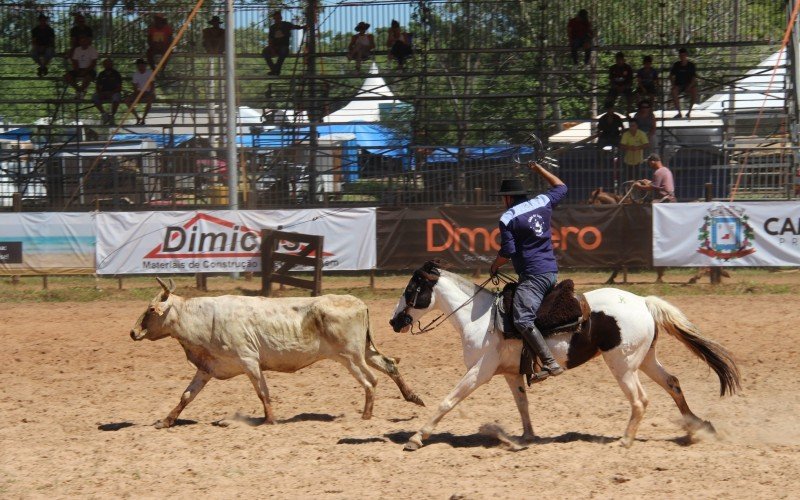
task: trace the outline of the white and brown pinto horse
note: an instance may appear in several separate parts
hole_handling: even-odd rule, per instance
[[[627,448],[632,445],[649,400],[639,380],[638,370],[642,371],[671,395],[681,412],[687,429],[690,433],[703,429],[714,432],[713,426],[695,415],[689,408],[677,378],[666,371],[656,357],[656,341],[659,333],[668,333],[685,345],[691,352],[706,362],[719,377],[721,395],[734,393],[740,387],[740,374],[732,356],[724,347],[701,336],[695,326],[674,306],[655,296],[642,297],[616,288],[601,288],[584,294],[591,309],[590,326],[579,333],[562,333],[547,337],[547,342],[554,356],[562,366],[572,369],[601,354],[631,404],[631,416],[620,443]],[[462,338],[463,354],[467,371],[452,391],[446,396],[430,419],[405,445],[406,450],[417,450],[443,417],[461,401],[496,375],[503,375],[511,390],[522,420],[524,441],[534,438],[523,377],[519,373],[521,340],[506,340],[496,328],[493,316],[494,294],[453,273],[439,269],[436,262],[429,262],[415,272],[397,306],[390,324],[396,332],[405,332],[428,311],[438,310],[447,315]]]

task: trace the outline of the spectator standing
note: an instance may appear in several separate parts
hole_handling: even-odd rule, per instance
[[[70,50],[67,58],[71,58],[71,51],[80,45],[80,40],[84,37],[89,38],[90,42],[93,41],[93,30],[87,25],[85,16],[82,13],[78,12],[73,15],[74,23],[70,30]]]
[[[590,56],[594,34],[587,10],[581,9],[576,16],[569,20],[567,26],[567,32],[572,60],[574,65],[578,65],[578,50],[584,50],[584,64],[588,65],[590,60]]]
[[[146,57],[151,69],[154,69],[159,61],[166,53],[173,39],[173,32],[171,27],[163,14],[157,13],[153,15],[153,21],[147,32],[147,46]]]
[[[624,53],[618,52],[615,57],[616,61],[609,69],[609,93],[606,101],[606,105],[613,105],[620,95],[624,95],[626,100],[626,116],[631,113],[633,101],[633,77],[634,73],[632,67],[625,62]]]
[[[213,16],[209,22],[210,27],[204,29],[202,33],[202,44],[207,53],[211,55],[220,55],[224,53],[225,47],[225,30],[220,27],[221,21],[219,16]]]
[[[620,116],[615,113],[613,105],[607,105],[605,113],[598,118],[597,129],[598,137],[597,141],[598,147],[603,148],[608,146],[615,147],[619,146],[621,138],[624,128],[624,124]]]
[[[629,122],[629,128],[622,134],[620,142],[620,147],[624,152],[623,162],[627,168],[625,173],[629,179],[639,175],[637,171],[643,160],[644,150],[648,147],[649,143],[646,134],[638,129],[638,125],[636,121],[631,119]]]
[[[656,133],[657,123],[650,102],[645,100],[639,103],[639,107],[632,119],[637,123],[639,130],[643,132],[648,136],[649,146],[652,150],[656,148]]]
[[[153,84],[150,80],[152,75],[152,70],[148,68],[145,60],[140,58],[135,61],[136,69],[133,74],[131,79],[134,89],[134,93],[128,98],[126,102],[131,110],[136,120],[136,125],[144,125],[146,117],[150,110],[151,106],[155,99],[155,89]],[[139,102],[145,104],[143,115],[140,118],[133,104],[136,97],[143,89],[144,91]]]
[[[651,153],[647,160],[648,165],[653,169],[653,177],[652,181],[647,179],[638,180],[635,184],[636,187],[643,190],[652,191],[653,195],[653,203],[668,202],[676,202],[673,173],[663,164],[659,155],[655,153]]]
[[[52,27],[49,25],[47,16],[41,13],[38,17],[38,25],[31,30],[32,47],[31,56],[38,66],[37,71],[37,76],[41,77],[47,75],[48,71],[47,66],[54,56],[55,52],[55,33]]]
[[[361,72],[361,66],[363,61],[368,59],[372,56],[372,52],[375,48],[374,36],[365,32],[371,27],[367,22],[360,21],[355,28],[356,34],[352,36],[348,48],[348,60],[355,60],[355,68],[357,72]]]
[[[392,19],[391,26],[388,31],[387,40],[387,47],[389,50],[389,59],[396,59],[399,69],[403,70],[405,62],[412,54],[411,42],[408,33],[404,33],[401,29],[398,21]]]
[[[96,73],[95,69],[98,56],[98,52],[91,44],[91,39],[85,36],[80,39],[79,46],[72,51],[72,55],[70,61],[72,69],[65,74],[65,81],[76,90],[76,99],[83,99],[87,87],[95,79]]]
[[[307,29],[305,25],[296,25],[287,21],[283,21],[281,12],[277,11],[273,13],[274,23],[269,27],[268,38],[268,44],[261,53],[270,69],[268,74],[276,76],[280,75],[283,64],[290,51],[291,33],[292,30],[302,30]],[[272,57],[277,57],[277,62],[273,62]]]
[[[655,104],[658,97],[659,81],[659,76],[658,71],[652,66],[653,58],[649,55],[643,57],[643,66],[636,72],[637,84],[637,89],[640,96],[640,100],[649,100],[651,104]]]
[[[670,72],[670,79],[672,84],[671,93],[674,105],[677,111],[675,118],[682,118],[680,102],[680,94],[687,94],[690,98],[690,104],[685,117],[690,118],[691,110],[697,98],[696,77],[696,68],[694,63],[688,59],[688,50],[682,47],[679,51],[679,60],[674,63]]]
[[[114,119],[121,100],[122,84],[122,78],[120,74],[113,66],[113,61],[107,57],[103,62],[103,70],[97,75],[96,82],[96,91],[92,99],[95,106],[101,114],[103,125],[115,125]],[[111,113],[106,113],[103,107],[103,103],[111,103]]]

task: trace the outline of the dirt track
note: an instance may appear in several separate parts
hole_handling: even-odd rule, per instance
[[[134,344],[127,333],[146,303],[140,301],[45,304],[1,304],[0,343],[0,497],[102,496],[161,497],[268,495],[280,498],[323,497],[519,497],[524,494],[563,497],[621,497],[666,496],[766,498],[798,497],[797,472],[800,468],[800,394],[797,387],[800,312],[792,295],[667,297],[696,322],[707,336],[721,342],[737,355],[744,378],[742,394],[720,400],[716,376],[673,339],[663,337],[659,344],[661,362],[679,378],[693,411],[716,424],[720,437],[690,444],[680,427],[678,411],[669,396],[643,377],[651,401],[636,443],[630,450],[616,446],[629,416],[629,406],[601,359],[533,389],[530,408],[539,442],[516,454],[499,448],[497,440],[477,433],[482,424],[496,422],[513,435],[522,432],[519,417],[504,379],[494,379],[445,418],[425,447],[414,453],[402,452],[402,443],[418,428],[463,372],[459,337],[450,326],[424,336],[395,335],[386,325],[394,300],[369,300],[377,344],[387,354],[402,357],[401,369],[410,385],[427,401],[427,410],[404,402],[390,379],[380,376],[374,419],[362,422],[363,391],[341,365],[325,361],[295,374],[267,374],[279,425],[253,426],[262,413],[259,401],[246,377],[212,382],[184,412],[182,425],[163,431],[149,426],[173,407],[194,372],[174,339]],[[222,418],[233,423],[228,427],[213,425]]]

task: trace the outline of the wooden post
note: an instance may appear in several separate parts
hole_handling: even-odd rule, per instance
[[[370,276],[369,285],[371,290],[375,290],[375,269],[371,269],[370,272]]]
[[[22,212],[22,206],[21,193],[16,192],[12,194],[12,206],[14,212]],[[11,284],[15,285],[19,284],[21,278],[17,275],[11,275]]]
[[[195,273],[196,283],[196,288],[199,290],[203,291],[207,291],[208,290],[207,285],[207,275],[203,273]]]
[[[123,290],[123,279],[122,277],[118,277],[118,290]]]
[[[711,266],[709,271],[710,283],[713,285],[721,284],[722,280],[721,267],[719,266]],[[713,183],[705,183],[705,201],[709,202],[713,201]]]
[[[48,277],[47,275],[43,275],[42,278],[42,289],[44,290],[48,290]]]

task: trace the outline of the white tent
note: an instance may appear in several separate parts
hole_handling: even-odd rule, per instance
[[[379,122],[381,118],[380,113],[381,107],[397,105],[401,103],[393,94],[382,77],[378,76],[378,66],[373,62],[368,76],[353,100],[344,107],[323,118],[324,123],[343,123],[356,121],[361,122]]]
[[[772,109],[784,107],[785,92],[784,90],[786,73],[787,55],[783,49],[764,60],[746,74],[744,78],[733,82],[735,92],[733,102],[729,91],[722,92],[697,105],[696,109],[720,113],[730,111],[738,112],[766,108]]]

